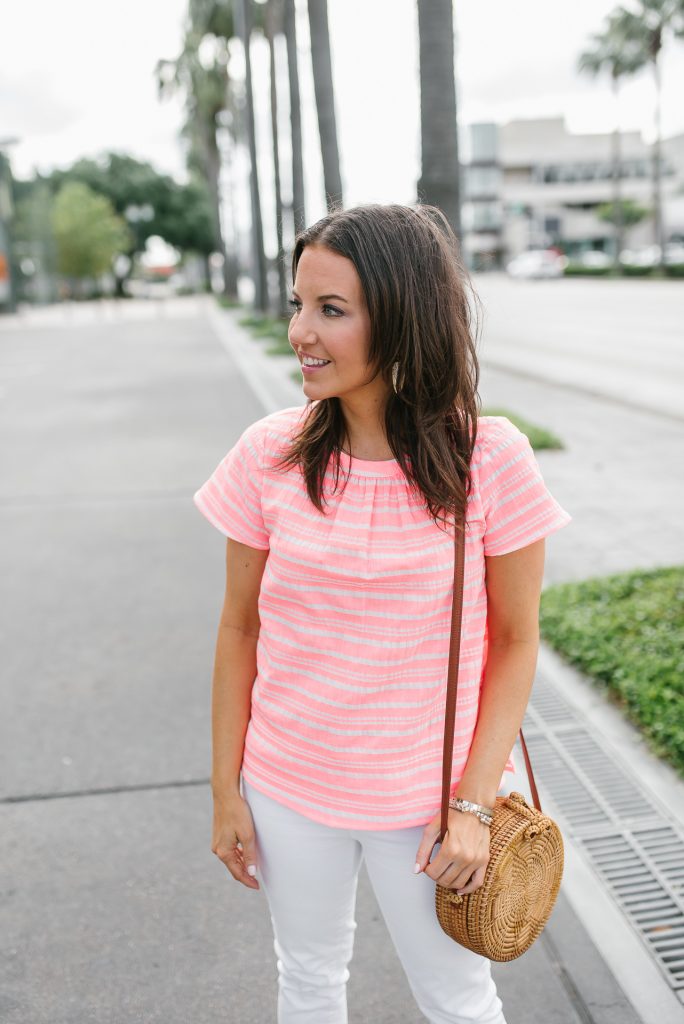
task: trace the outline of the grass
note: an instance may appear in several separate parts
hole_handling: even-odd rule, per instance
[[[528,436],[532,448],[536,450],[547,449],[560,449],[564,447],[562,441],[556,435],[542,427],[536,425],[504,407],[483,407],[481,415],[505,416],[524,433]]]
[[[288,319],[250,314],[238,320],[240,325],[249,329],[253,337],[257,340],[265,340],[273,342],[265,350],[268,355],[294,355],[287,336]]]
[[[548,587],[541,595],[540,634],[572,665],[588,676],[639,729],[654,753],[669,763],[684,778],[684,566],[675,566],[647,571],[636,571]]]

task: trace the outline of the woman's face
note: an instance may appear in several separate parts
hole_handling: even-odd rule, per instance
[[[356,396],[374,398],[386,392],[387,387],[379,374],[372,381],[373,371],[367,362],[370,345],[370,320],[360,280],[353,263],[348,259],[320,245],[308,245],[302,252],[298,265],[291,303],[294,310],[288,330],[289,341],[302,365],[304,395],[313,400],[334,397],[349,400]],[[305,365],[307,357],[328,361],[324,365],[309,367]]]

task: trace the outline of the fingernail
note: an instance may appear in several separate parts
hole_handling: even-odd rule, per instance
[[[416,874],[420,873],[421,869],[421,867],[420,863],[416,862],[414,868],[414,874]]]
[[[255,877],[257,873],[257,867],[254,865],[250,865],[247,867],[247,871],[250,876]]]

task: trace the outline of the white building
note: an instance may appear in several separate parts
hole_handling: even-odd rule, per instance
[[[563,118],[512,121],[504,125],[474,124],[469,127],[469,160],[463,165],[463,220],[464,246],[469,262],[477,268],[500,265],[526,249],[558,245],[571,257],[591,248],[611,253],[614,246],[614,228],[596,216],[596,207],[613,199],[612,134],[571,134],[566,128]],[[684,133],[662,142],[662,188],[665,240],[684,240]],[[622,196],[652,210],[652,150],[635,131],[621,134]],[[638,247],[654,243],[653,217],[649,216],[625,232],[625,246]]]

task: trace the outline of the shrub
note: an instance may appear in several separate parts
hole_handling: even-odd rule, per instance
[[[550,587],[542,592],[540,614],[540,634],[567,660],[603,689],[640,729],[654,752],[669,762],[684,776],[684,577],[684,566],[676,566],[648,571],[636,571]]]

